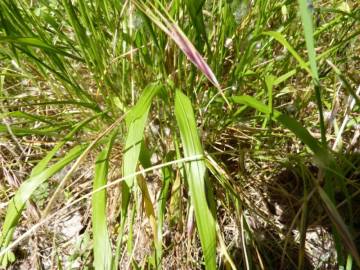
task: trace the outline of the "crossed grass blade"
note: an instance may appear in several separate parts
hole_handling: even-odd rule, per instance
[[[51,214],[43,219],[33,226],[27,231],[8,246],[0,251],[0,256],[3,256],[25,239],[29,237],[42,226],[54,218],[61,213],[73,207],[77,204],[85,199],[87,199],[94,194],[101,191],[106,188],[113,187],[123,182],[128,179],[132,178],[145,173],[153,171],[177,164],[182,164],[186,162],[190,162],[198,160],[203,156],[196,155],[191,157],[174,160],[161,164],[150,167],[146,169],[140,170],[126,177],[122,177],[104,185],[95,190],[80,197],[80,198],[76,199],[63,207],[58,211]]]
[[[317,160],[325,170],[333,170],[332,173],[339,173],[334,159],[325,147],[313,137],[299,122],[292,118],[275,110],[273,112],[273,119],[295,134],[305,145],[309,147],[317,158]],[[347,227],[333,203],[323,189],[322,189],[317,182],[317,189],[328,213],[332,221],[339,233],[346,247],[354,258],[359,265],[360,258],[355,244]],[[231,99],[236,103],[247,105],[261,112],[269,115],[271,112],[267,106],[254,98],[249,96],[238,96]]]
[[[65,157],[47,169],[42,171],[42,172],[34,175],[27,179],[20,187],[13,198],[11,200],[8,206],[4,223],[2,228],[2,232],[0,242],[2,249],[8,246],[12,239],[14,231],[16,227],[26,203],[30,198],[33,193],[40,185],[46,181],[52,176],[59,171],[76,158],[84,151],[84,145],[78,145],[73,148],[67,153]],[[8,255],[6,254],[0,257],[0,265],[6,266],[8,262]]]
[[[32,169],[30,176],[20,187],[11,201],[8,207],[3,227],[0,241],[1,247],[6,247],[12,239],[12,235],[17,225],[26,202],[28,201],[33,193],[40,185],[46,181],[53,175],[59,171],[76,158],[84,151],[86,145],[79,145],[70,150],[65,157],[50,167],[46,168],[53,158],[56,153],[63,147],[68,140],[72,139],[77,132],[87,124],[103,114],[101,113],[87,119],[81,122],[74,127],[62,140],[58,142],[52,150],[48,152],[46,156]],[[7,255],[1,256],[1,265],[7,265]]]
[[[43,49],[50,52],[59,54],[70,57],[71,58],[80,61],[82,61],[82,59],[65,51],[60,49],[57,47],[50,45],[46,43],[42,40],[38,38],[34,37],[0,37],[0,43],[6,43],[19,44],[32,47]]]

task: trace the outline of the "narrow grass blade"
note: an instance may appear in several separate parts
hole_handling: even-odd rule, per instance
[[[272,75],[265,77],[265,84],[267,89],[268,95],[268,107],[270,112],[268,116],[264,121],[263,126],[265,127],[266,125],[264,124],[270,124],[273,112],[273,89],[275,77]]]
[[[177,226],[177,225],[181,226],[182,224],[181,216],[182,202],[181,183],[181,179],[180,174],[181,173],[177,172],[174,178],[175,178],[173,183],[172,183],[170,200],[168,214],[169,212],[169,222],[170,226]]]
[[[312,9],[309,5],[309,0],[298,0],[300,8],[300,12],[305,38],[308,56],[309,58],[311,72],[315,89],[315,95],[316,97],[320,120],[320,127],[322,143],[325,147],[326,143],[325,127],[323,113],[323,107],[321,97],[320,84],[317,65],[316,62],[316,55],[314,43],[314,34],[312,16]]]
[[[83,121],[79,123],[58,143],[56,145],[52,150],[48,152],[46,156],[32,169],[30,177],[32,177],[40,173],[44,170],[46,169],[46,167],[51,160],[54,156],[61,148],[69,140],[83,127],[90,122],[100,116],[104,113],[100,113]]]
[[[206,171],[205,163],[202,159],[185,164],[185,168],[191,196],[191,201],[195,211],[196,221],[202,247],[205,260],[206,269],[216,269],[216,232],[215,219],[208,204],[206,191],[208,187],[204,186],[209,183],[205,181]],[[177,90],[175,100],[175,114],[180,133],[183,146],[184,156],[188,157],[196,155],[202,155],[203,151],[197,130],[195,118],[190,100],[184,94]]]
[[[155,212],[152,199],[145,180],[143,176],[139,175],[137,179],[137,183],[141,191],[143,204],[146,216],[148,217],[153,234],[154,243],[158,243],[157,232],[157,225],[156,221]]]
[[[340,215],[338,211],[324,190],[319,186],[318,187],[318,191],[328,213],[332,221],[341,237],[343,242],[345,246],[353,257],[353,258],[359,267],[360,267],[360,257],[357,248],[349,231],[346,225]]]
[[[155,243],[156,253],[156,267],[157,269],[161,269],[161,263],[163,251],[162,245],[163,233],[163,228],[164,218],[166,210],[166,205],[167,199],[169,192],[170,183],[172,178],[172,171],[167,167],[166,167],[162,169],[162,186],[159,197],[158,201],[157,212],[157,242]]]
[[[32,107],[37,106],[56,105],[75,105],[81,107],[87,108],[99,113],[101,111],[98,107],[97,105],[91,103],[81,102],[73,100],[59,100],[47,101],[45,100],[44,102],[32,103],[26,103],[17,105],[16,107]],[[7,108],[11,108],[14,106],[7,106]]]
[[[78,166],[83,162],[85,158],[93,148],[102,138],[108,134],[113,130],[117,128],[119,124],[123,121],[126,115],[126,114],[120,117],[103,131],[99,133],[95,139],[89,144],[88,145],[74,163],[60,182],[49,201],[46,207],[43,212],[43,217],[46,217],[49,213],[52,207],[55,202],[57,197],[61,192],[63,188],[66,184],[69,179]]]
[[[344,89],[351,95],[356,102],[357,105],[360,105],[360,99],[357,93],[353,89],[351,85],[346,78],[338,68],[329,60],[325,61],[329,64],[334,71],[339,77],[341,81],[342,81],[344,85]]]
[[[20,187],[13,198],[11,200],[8,206],[6,215],[5,220],[3,224],[0,242],[0,246],[3,248],[7,246],[12,239],[13,233],[17,224],[19,220],[26,203],[37,188],[40,185],[47,180],[53,175],[64,167],[80,155],[83,151],[85,149],[83,145],[78,145],[69,151],[66,156],[56,163],[50,167],[35,175],[26,180]],[[6,264],[7,255],[0,257],[0,265]]]
[[[325,167],[332,163],[332,158],[329,154],[327,150],[323,148],[321,144],[296,120],[276,110],[271,111],[268,106],[259,101],[252,97],[244,95],[245,96],[237,96],[232,98],[233,102],[240,104],[244,104],[253,108],[259,111],[268,115],[273,114],[273,119],[281,124],[286,128],[293,132],[303,143],[309,147],[318,158],[318,161],[322,163]]]
[[[145,213],[148,218],[152,229],[155,248],[156,248],[157,244],[161,246],[161,243],[159,243],[158,234],[158,225],[156,221],[156,218],[154,206],[154,200],[151,196],[147,185],[146,179],[141,175],[137,178],[137,183],[141,191],[142,195],[142,199],[145,212]],[[151,155],[149,151],[143,142],[141,145],[140,155],[139,156],[139,160],[144,169],[151,167]]]
[[[308,52],[309,59],[311,72],[314,79],[317,80],[319,79],[317,66],[316,63],[316,56],[314,43],[313,34],[314,36],[312,17],[312,12],[310,7],[309,6],[309,1],[307,0],[298,0],[298,1],[300,8],[300,12],[302,23],[304,30],[306,45]]]
[[[11,117],[23,119],[26,119],[32,122],[35,121],[37,121],[52,125],[56,125],[59,124],[54,121],[49,121],[52,119],[50,118],[41,116],[33,114],[26,113],[21,111],[13,111],[9,112],[0,114],[0,119],[1,119],[5,117]]]
[[[289,43],[285,38],[280,32],[268,31],[270,32],[264,32],[263,35],[267,35],[270,36],[276,40],[284,46],[293,56],[298,62],[301,68],[302,68],[311,74],[311,72],[307,64],[295,50]]]
[[[68,126],[68,124],[64,124],[63,126],[48,126],[40,128],[26,128],[11,126],[11,130],[15,135],[20,136],[34,135],[47,136],[59,136],[59,131],[62,130]],[[8,129],[6,125],[2,124],[0,124],[0,133],[7,133]]]
[[[106,189],[102,189],[102,190],[98,192],[93,194],[92,201],[92,221],[93,239],[94,265],[95,269],[111,270],[112,264],[112,252],[110,239],[107,227],[107,223],[106,204],[107,201],[106,196]],[[107,176],[108,172],[109,158],[112,146],[117,132],[113,132],[113,133],[108,143],[98,156],[95,167],[95,175],[93,185],[93,190],[96,190],[107,184]]]
[[[185,2],[192,21],[194,25],[199,36],[205,41],[206,45],[210,48],[207,37],[205,24],[202,12],[202,8],[205,2],[205,0],[194,1],[190,0],[186,0]]]
[[[20,44],[38,48],[42,49],[55,53],[70,57],[79,61],[82,61],[82,59],[76,56],[70,54],[65,51],[58,48],[50,45],[39,39],[34,37],[0,37],[0,43],[9,43]]]

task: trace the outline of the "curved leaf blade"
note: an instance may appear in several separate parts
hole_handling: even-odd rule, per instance
[[[141,149],[141,143],[143,139],[144,135],[143,135],[147,118],[153,97],[161,90],[162,86],[158,84],[152,84],[145,88],[143,93],[135,106],[131,110],[128,114],[126,118],[126,124],[128,128],[127,138],[125,144],[125,150],[123,158],[123,176],[125,177],[134,173],[139,160],[139,157]],[[126,185],[130,188],[134,182],[134,178],[130,178],[125,181]]]
[[[188,180],[189,187],[191,195],[191,202],[194,207],[197,226],[205,260],[206,269],[216,269],[216,226],[215,219],[211,211],[207,201],[206,186],[204,185],[209,184],[205,181],[206,175],[206,168],[204,160],[197,160],[185,164],[185,168]],[[197,131],[195,118],[190,100],[184,94],[177,90],[175,100],[175,115],[179,128],[185,157],[190,157],[196,155],[203,155],[203,150],[201,145],[199,136]]]
[[[106,193],[106,189],[103,189],[93,194],[92,201],[92,225],[94,244],[93,242],[94,261],[94,265],[95,269],[101,269],[108,270],[112,269],[112,252],[110,239],[107,227],[107,223],[106,204],[107,200]],[[106,185],[107,181],[109,158],[114,139],[117,133],[114,132],[109,142],[106,146],[100,153],[97,158],[95,166],[95,175],[93,185],[93,190],[96,190]]]

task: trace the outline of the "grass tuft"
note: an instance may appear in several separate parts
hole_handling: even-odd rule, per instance
[[[356,269],[360,267],[359,249],[360,243],[360,128],[359,24],[360,8],[358,1],[321,1],[159,0],[152,1],[78,0],[47,1],[3,0],[0,5],[0,266],[10,269],[333,269]]]

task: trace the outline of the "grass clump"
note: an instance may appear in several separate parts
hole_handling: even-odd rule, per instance
[[[359,98],[360,92],[359,61],[360,7],[357,1],[210,1],[173,0],[169,1],[106,0],[50,1],[3,0],[0,4],[0,111],[1,212],[0,262],[3,268],[86,269],[328,269],[338,268],[355,269],[360,266],[359,248],[359,171],[360,159]]]

